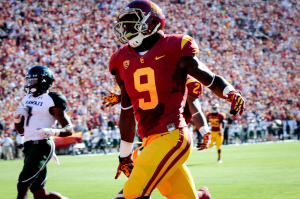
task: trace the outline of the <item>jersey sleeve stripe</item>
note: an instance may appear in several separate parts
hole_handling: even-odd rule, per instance
[[[192,39],[190,36],[186,35],[182,38],[181,45],[181,51],[183,49],[186,43]]]
[[[191,79],[187,80],[186,85],[189,85],[187,84],[195,82],[199,83],[199,81],[197,81],[197,80],[193,78],[194,79]]]

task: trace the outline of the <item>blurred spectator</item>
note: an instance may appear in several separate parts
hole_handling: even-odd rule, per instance
[[[13,149],[14,145],[13,140],[10,136],[9,134],[5,133],[4,137],[1,141],[4,157],[7,160],[12,160],[14,159],[13,154]]]
[[[69,148],[69,153],[72,155],[80,155],[81,153],[78,147],[78,143],[76,140]]]
[[[91,136],[90,131],[87,131],[87,130],[83,132],[82,137],[82,141],[84,142],[85,146],[84,153],[87,154],[91,146],[90,143]]]
[[[117,149],[119,151],[120,144],[121,138],[119,129],[117,125],[116,125],[114,129],[113,131],[112,129],[112,139],[113,137],[112,147],[113,149]]]
[[[17,132],[15,140],[16,152],[16,158],[21,159],[22,159],[24,155],[23,151],[23,147],[22,146],[24,142],[24,136],[22,136],[18,133]]]
[[[4,129],[4,127],[2,123],[1,122],[0,120],[0,136],[1,136]]]
[[[103,125],[102,127],[101,125],[99,132],[98,131],[99,140],[97,144],[97,148],[103,151],[104,154],[106,154],[105,148],[108,141],[108,132]]]
[[[2,158],[2,144],[3,146],[2,141],[2,136],[0,134],[0,161]]]

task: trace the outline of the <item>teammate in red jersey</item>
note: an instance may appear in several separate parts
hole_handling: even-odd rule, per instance
[[[203,92],[203,85],[198,81],[194,78],[189,75],[188,74],[187,79],[186,86],[188,94],[187,95],[187,99],[186,106],[185,106],[183,114],[186,120],[187,125],[192,119],[192,120],[197,129],[200,133],[204,139],[203,142],[200,142],[196,144],[200,151],[209,147],[211,141],[210,139],[210,135],[207,122],[204,114],[202,111],[200,103],[198,99],[201,95]]]
[[[150,194],[156,187],[166,198],[202,198],[207,196],[200,196],[194,186],[193,180],[185,164],[192,151],[192,139],[183,116],[183,109],[186,103],[187,93],[185,85],[188,73],[219,96],[231,102],[231,113],[236,115],[239,111],[241,115],[244,109],[244,101],[241,95],[225,80],[220,76],[214,74],[202,63],[195,56],[199,51],[197,44],[189,35],[167,35],[163,33],[165,18],[160,8],[152,2],[147,0],[137,0],[129,3],[117,17],[118,22],[114,27],[117,39],[125,45],[118,50],[112,55],[109,65],[109,70],[114,76],[121,90],[121,110],[119,127],[121,135],[120,162],[116,177],[117,179],[122,172],[129,177],[123,188],[123,194],[125,198],[150,198]],[[143,150],[139,155],[135,154],[133,163],[131,157],[134,137],[136,132],[136,120],[138,124],[138,134],[143,140]]]
[[[218,104],[214,104],[212,107],[212,111],[207,113],[206,116],[208,122],[210,122],[211,130],[211,136],[212,138],[211,143],[209,147],[212,147],[214,143],[216,145],[218,152],[218,163],[222,163],[221,154],[221,147],[223,142],[224,136],[224,132],[225,124],[226,114],[222,112],[219,112],[219,106]]]

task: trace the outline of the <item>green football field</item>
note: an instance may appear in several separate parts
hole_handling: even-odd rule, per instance
[[[223,146],[223,164],[217,164],[217,152],[215,148],[199,152],[195,150],[187,162],[187,165],[193,176],[197,190],[202,186],[208,186],[214,199],[300,199],[300,141],[293,141],[291,142],[283,142],[243,145],[235,145]],[[117,154],[112,154],[108,155],[84,156],[59,156],[61,165],[57,165],[53,160],[48,165],[48,180],[46,186],[47,190],[54,190],[71,199],[114,199],[115,195],[122,189],[122,186],[126,179],[123,174],[117,181],[114,178],[118,164]],[[16,198],[17,191],[16,187],[18,175],[23,165],[23,160],[18,160],[6,161],[0,160],[0,199],[9,199]],[[163,198],[156,189],[152,195],[153,199]],[[33,198],[31,193],[29,193],[29,199]]]

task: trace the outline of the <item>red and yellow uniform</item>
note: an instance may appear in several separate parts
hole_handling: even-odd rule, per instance
[[[226,118],[226,114],[221,112],[214,114],[211,112],[210,112],[206,114],[207,121],[210,122],[211,130],[211,135],[212,139],[211,143],[209,147],[212,147],[215,142],[218,151],[219,149],[220,151],[224,136],[222,135],[224,134],[219,131],[224,127],[222,127],[222,123]]]
[[[203,85],[198,81],[194,78],[192,76],[188,75],[187,77],[186,86],[188,94],[198,98],[202,95],[203,91]],[[185,118],[187,124],[189,123],[192,117],[190,110],[187,104],[186,105],[184,109],[184,113],[183,114]]]
[[[186,82],[187,75],[178,67],[177,63],[181,56],[193,56],[198,53],[198,46],[190,36],[177,34],[171,35],[164,34],[146,54],[141,55],[127,45],[121,48],[112,55],[109,65],[109,70],[118,72],[125,85],[126,90],[133,106],[136,119],[138,123],[138,134],[143,140],[143,144],[144,148],[138,157],[134,158],[134,168],[128,180],[124,185],[123,194],[125,198],[136,198],[142,196],[148,196],[157,187],[163,195],[169,198],[180,196],[187,199],[197,198],[196,192],[192,178],[184,163],[191,154],[193,145],[191,135],[188,131],[186,122],[183,113],[187,95]]]

